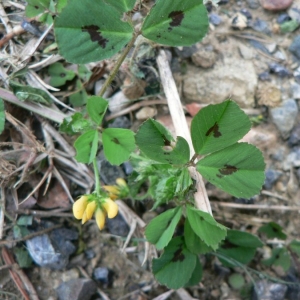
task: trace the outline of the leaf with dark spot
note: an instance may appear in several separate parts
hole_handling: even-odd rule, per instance
[[[224,167],[219,169],[220,174],[225,175],[230,175],[236,172],[237,170],[238,172],[238,168],[237,167],[226,164],[225,163]]]
[[[86,25],[88,26],[83,26],[82,29],[83,32],[88,32],[90,36],[92,41],[98,43],[100,47],[104,48],[102,49],[106,48],[106,45],[109,40],[103,37],[100,30],[99,26],[95,25]]]
[[[184,15],[183,11],[174,11],[172,12],[167,16],[172,19],[172,20],[169,25],[170,25],[169,30],[172,30],[172,27],[176,27],[180,26],[183,19],[184,19]]]
[[[181,262],[183,261],[185,257],[183,253],[182,254],[183,249],[179,248],[174,254],[174,255],[171,261],[174,262],[180,261]]]
[[[213,126],[210,128],[209,129],[206,133],[206,134],[204,135],[209,136],[211,132],[213,132],[213,136],[216,138],[220,137],[221,136],[222,136],[221,132],[219,130],[219,126],[217,122],[215,122]]]
[[[113,138],[112,141],[113,143],[114,141],[114,143],[119,145],[120,143],[118,139],[117,138]]]

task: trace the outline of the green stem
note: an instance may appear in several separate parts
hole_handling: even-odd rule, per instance
[[[133,46],[136,40],[140,33],[141,32],[135,32],[131,40],[126,46],[124,49],[124,50],[118,59],[113,69],[106,80],[101,89],[98,95],[100,96],[104,96],[103,95],[115,77],[119,70],[121,65],[125,59],[129,52]]]
[[[100,176],[96,158],[94,158],[93,162],[93,166],[95,178],[95,189],[97,196],[100,196]]]

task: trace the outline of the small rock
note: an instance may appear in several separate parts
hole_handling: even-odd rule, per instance
[[[287,284],[288,288],[286,295],[286,299],[289,300],[300,299],[300,283],[299,278],[295,276],[296,275],[289,273],[291,274],[286,275],[284,279],[287,282],[293,283],[291,284]]]
[[[96,293],[97,289],[97,287],[95,283],[90,279],[73,279],[71,280],[63,283],[56,289],[58,297],[59,300],[90,300],[92,296]]]
[[[146,107],[141,108],[136,114],[136,118],[139,120],[145,120],[149,118],[151,118],[155,116],[156,116],[157,112],[157,109],[153,107],[146,106]]]
[[[298,79],[296,80],[300,79],[300,67],[299,67],[293,72],[293,76],[296,78],[294,79]]]
[[[300,1],[294,1],[291,7],[289,8],[288,13],[289,17],[293,20],[298,21],[296,22],[300,23]]]
[[[291,88],[292,96],[293,99],[300,99],[300,84],[299,84],[295,82],[291,84]]]
[[[240,13],[241,13],[246,16],[247,20],[251,20],[252,18],[251,12],[247,9],[246,8],[242,8],[240,11]]]
[[[264,129],[265,125],[260,125],[250,129],[250,131],[243,137],[242,141],[245,142],[252,144],[258,147],[260,150],[265,151],[271,148],[276,146],[277,139],[275,133],[273,133],[273,130],[268,130]]]
[[[260,42],[256,40],[251,40],[249,41],[250,45],[259,50],[267,54],[270,54],[268,50],[265,46],[265,45]]]
[[[270,112],[274,123],[280,132],[283,138],[285,139],[289,137],[290,132],[294,126],[296,122],[298,111],[298,107],[296,101],[293,99],[289,99],[285,101],[284,101],[280,107],[272,108]]]
[[[267,22],[258,18],[256,18],[254,22],[253,22],[251,27],[256,31],[265,33],[265,34],[269,35],[271,32],[271,31]]]
[[[119,213],[115,218],[106,220],[106,226],[109,232],[114,235],[125,237],[127,236],[129,232],[129,228],[127,224],[123,218]]]
[[[285,61],[286,60],[286,56],[284,52],[283,54],[283,52],[278,50],[278,52],[277,50],[274,54],[274,57],[282,61]]]
[[[287,77],[291,75],[290,71],[285,68],[285,67],[280,64],[276,63],[270,63],[269,65],[270,71],[271,73],[275,73],[276,74],[280,77]]]
[[[125,116],[121,116],[116,118],[115,118],[112,123],[109,123],[108,126],[110,128],[120,128],[129,129],[131,126],[131,121]]]
[[[117,112],[121,111],[124,108],[130,103],[130,101],[124,94],[122,90],[113,95],[113,96],[109,98],[109,110],[114,113]]]
[[[280,300],[284,300],[286,291],[287,291],[287,286],[283,284],[279,283],[277,283],[269,282],[265,280],[261,280],[261,281],[255,283],[255,287],[253,291],[253,295],[252,299],[265,299]]]
[[[290,135],[288,142],[289,146],[293,146],[298,145],[300,144],[300,124],[297,124],[293,129]]]
[[[282,174],[282,172],[271,169],[267,169],[265,172],[265,176],[266,176],[264,184],[264,186],[267,190],[271,190],[273,186],[273,185],[278,179]]]
[[[196,66],[204,68],[208,68],[212,67],[215,63],[217,59],[217,56],[212,47],[204,47],[206,48],[201,48],[191,56],[193,62]]]
[[[299,60],[300,58],[300,35],[297,35],[294,39],[292,43],[289,48],[290,52],[292,52]]]
[[[216,26],[220,25],[222,21],[221,17],[215,13],[210,13],[209,16],[209,22]]]
[[[260,83],[258,86],[257,92],[258,103],[259,105],[263,105],[271,107],[276,107],[280,105],[281,101],[281,92],[279,88],[272,83],[270,82],[268,83]]]
[[[254,55],[254,51],[253,48],[250,47],[243,44],[239,44],[238,46],[240,54],[244,59],[249,60],[253,59]]]
[[[278,24],[282,24],[286,22],[291,20],[291,18],[287,13],[283,13],[279,15],[276,20]]]
[[[122,164],[123,168],[124,171],[126,175],[128,175],[132,174],[133,170],[133,166],[131,162],[127,161]]]
[[[259,7],[259,3],[258,0],[247,0],[247,5],[248,3],[249,8],[253,9],[257,9]]]
[[[294,147],[293,147],[291,152],[285,157],[283,162],[282,165],[283,170],[287,171],[291,169],[291,167],[300,167],[300,147],[298,146]]]
[[[269,53],[272,53],[270,54],[274,53],[277,47],[277,44],[276,43],[272,43],[270,44],[266,44],[265,46]]]
[[[267,71],[263,72],[258,75],[259,80],[264,81],[269,81],[271,80],[270,73]]]
[[[231,26],[236,29],[240,29],[240,30],[244,29],[248,26],[247,23],[247,18],[244,14],[240,13],[237,13],[232,17],[231,22]]]
[[[287,9],[291,4],[292,4],[293,0],[260,0],[260,2],[263,8],[267,10],[274,11],[279,11]]]
[[[69,261],[69,256],[75,252],[76,248],[70,240],[74,240],[78,238],[78,234],[76,231],[64,228],[60,228],[54,230],[48,234],[44,234],[33,238],[26,241],[27,249],[34,262],[40,266],[57,270],[62,269],[66,267]],[[45,228],[49,227],[49,223],[47,223]]]
[[[186,47],[175,47],[174,49],[176,54],[181,58],[190,58],[193,54],[194,53],[198,50],[196,45],[192,45],[194,46]]]
[[[106,287],[111,286],[113,277],[113,272],[107,268],[105,267],[97,267],[96,269],[95,267],[93,274],[95,279],[99,281]]]
[[[91,248],[87,249],[84,251],[84,253],[85,255],[88,260],[89,260],[93,259],[96,255],[95,251]]]

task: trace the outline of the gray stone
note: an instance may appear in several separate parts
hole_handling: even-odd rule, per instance
[[[254,98],[257,85],[257,76],[253,65],[251,61],[246,61],[242,59],[226,57],[221,61],[217,61],[213,68],[204,70],[191,66],[189,67],[183,83],[183,95],[187,100],[210,104],[219,103],[230,97],[235,101],[243,108],[249,108],[253,107],[255,102]]]
[[[260,280],[262,281],[256,282],[254,291],[255,295],[252,299],[261,299],[284,300],[285,298],[285,294],[287,290],[287,286],[283,284],[279,283],[277,283],[269,282],[265,280]]]
[[[96,284],[90,279],[73,279],[71,280],[63,283],[56,289],[58,297],[59,300],[90,300],[92,296],[96,293],[97,289]]]
[[[299,60],[300,58],[300,35],[299,35],[295,37],[292,43],[289,48],[290,52],[292,52]]]
[[[284,139],[288,138],[290,133],[294,126],[295,125],[298,112],[298,107],[296,101],[293,99],[289,99],[285,101],[284,101],[280,107],[272,108],[270,111],[272,118],[273,122],[276,126]]]
[[[291,90],[293,99],[300,99],[300,85],[297,83],[295,82],[291,84]]]

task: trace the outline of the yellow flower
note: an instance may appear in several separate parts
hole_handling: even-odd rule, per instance
[[[81,196],[73,205],[73,213],[75,218],[78,219],[82,219],[85,212],[86,208],[88,204],[88,197],[86,196]]]
[[[114,218],[118,213],[118,206],[114,201],[109,198],[105,199],[105,202],[101,204],[104,209],[106,210],[108,218]]]
[[[76,219],[82,219],[82,224],[86,223],[87,221],[91,219],[95,212],[96,223],[101,231],[104,228],[106,215],[109,218],[114,218],[118,213],[118,205],[110,198],[98,198],[93,195],[84,195],[79,198],[73,205],[73,213]]]
[[[109,186],[103,186],[104,189],[109,193],[109,197],[113,200],[115,200],[119,198],[121,199],[126,197],[128,195],[129,191],[128,187],[125,180],[122,178],[117,178],[116,181],[117,185]]]

